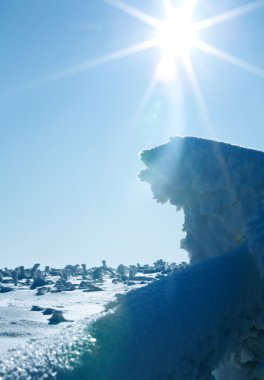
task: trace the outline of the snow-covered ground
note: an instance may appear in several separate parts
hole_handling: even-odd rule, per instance
[[[18,347],[17,346],[46,336],[48,337],[58,333],[63,329],[72,324],[72,322],[67,322],[54,325],[50,325],[48,320],[52,315],[43,315],[43,311],[31,311],[32,306],[35,305],[43,309],[50,308],[63,311],[64,317],[68,320],[76,322],[93,316],[104,311],[106,304],[114,300],[116,294],[125,292],[131,288],[121,283],[113,284],[110,279],[101,286],[105,291],[93,292],[84,292],[78,289],[71,292],[47,293],[43,296],[36,296],[36,290],[31,290],[27,287],[18,287],[15,291],[4,293],[0,295],[0,350],[1,358],[7,350]]]
[[[73,291],[54,293],[49,292],[42,296],[36,296],[36,291],[24,286],[18,287],[14,291],[0,294],[1,299],[0,316],[0,379],[38,379],[53,378],[58,368],[66,368],[70,364],[68,356],[78,357],[77,348],[89,343],[89,335],[86,330],[88,324],[95,319],[100,317],[105,310],[118,303],[118,295],[126,294],[130,290],[141,287],[142,285],[128,285],[124,283],[112,283],[112,279],[105,279],[100,286],[104,291],[90,292],[84,292],[79,289]],[[43,315],[43,311],[31,311],[32,306],[37,306],[42,309],[50,308],[63,311],[64,317],[70,322],[65,322],[54,325],[48,323],[51,315]]]
[[[236,354],[241,365],[256,366],[254,359],[255,350],[261,351],[259,336],[264,322],[262,305],[263,289],[254,257],[245,249],[240,249],[181,269],[147,286],[135,285],[136,291],[126,292],[134,288],[121,283],[116,285],[109,281],[104,282],[104,292],[85,293],[78,290],[71,292],[46,294],[42,297],[35,296],[35,292],[24,289],[6,295],[6,309],[9,308],[11,294],[17,311],[16,321],[21,323],[21,332],[32,333],[33,339],[29,340],[26,334],[18,339],[24,339],[24,345],[2,356],[0,367],[0,378],[7,380],[37,379],[80,380],[124,380],[134,380],[138,379],[151,380],[166,379],[183,380],[214,380],[213,373],[221,363],[226,361],[228,355]],[[33,304],[41,307],[62,306],[67,319],[76,318],[75,322],[49,326],[47,318],[39,312],[29,311]],[[242,377],[239,370],[231,366],[222,368],[217,379],[234,380],[233,373],[238,373],[238,379],[251,379],[251,377]],[[102,312],[107,302],[114,301],[108,311]],[[8,318],[4,327],[8,331],[13,325]],[[34,326],[34,319],[43,324],[41,328]],[[254,378],[261,379],[261,355],[258,371],[260,376]],[[118,299],[116,303],[116,294],[126,294]],[[24,317],[23,309],[29,319]]]

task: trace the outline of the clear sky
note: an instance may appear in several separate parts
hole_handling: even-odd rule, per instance
[[[150,263],[159,258],[179,262],[186,257],[179,246],[183,216],[171,206],[155,204],[149,186],[139,181],[137,174],[143,167],[139,159],[139,151],[167,142],[171,135],[190,135],[213,138],[223,141],[264,150],[264,1],[247,2],[239,0],[197,0],[191,19],[198,21],[210,19],[207,28],[202,22],[198,33],[200,46],[189,46],[174,59],[175,71],[165,81],[162,74],[168,74],[172,66],[166,66],[158,73],[157,69],[164,51],[161,43],[131,55],[129,47],[160,36],[156,26],[150,25],[154,20],[167,17],[162,0],[126,0],[122,3],[115,0],[1,0],[0,5],[0,43],[1,49],[0,74],[0,266],[30,265],[37,261],[42,264],[59,265],[84,262],[90,265],[99,265],[103,258],[113,265],[120,263]],[[186,67],[186,55],[189,63]]]

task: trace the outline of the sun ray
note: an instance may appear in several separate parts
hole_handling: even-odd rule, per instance
[[[210,137],[214,137],[212,122],[210,116],[205,100],[197,79],[194,69],[189,56],[184,57],[184,62],[187,73],[188,76],[199,106],[201,114]],[[230,177],[229,171],[224,160],[221,152],[217,146],[214,146],[215,157],[218,161],[218,162],[223,174],[230,185],[230,187],[234,188],[234,191],[236,191]]]
[[[194,11],[198,2],[198,0],[189,0],[187,1],[183,1],[182,7],[184,11],[190,14],[192,14]]]
[[[264,78],[264,70],[257,67],[228,53],[200,40],[196,40],[196,47],[210,54],[215,56],[220,59],[249,72],[260,77]]]
[[[100,65],[113,61],[124,58],[131,55],[141,52],[152,47],[156,46],[156,38],[150,39],[134,45],[132,45],[126,48],[118,50],[107,55],[91,60],[89,60],[66,69],[58,72],[49,78],[57,79],[71,76],[78,73]]]
[[[210,18],[202,20],[202,21],[196,23],[194,28],[198,31],[215,25],[221,23],[239,16],[253,11],[264,6],[264,1],[262,0],[257,0],[252,2],[251,2],[233,9]]]
[[[143,12],[138,9],[128,5],[119,0],[104,0],[104,2],[114,7],[119,9],[137,19],[143,21],[143,22],[156,28],[160,26],[160,20],[157,19]]]
[[[194,10],[196,6],[198,0],[184,0],[186,1],[182,1],[182,3],[179,8],[184,12],[189,14],[193,13]],[[172,0],[164,0],[163,3],[165,12],[168,16],[173,12],[175,11],[175,4],[174,6]]]
[[[212,135],[212,125],[210,117],[203,94],[197,79],[192,63],[190,59],[189,55],[186,54],[184,57],[182,57],[186,72],[188,77],[190,81],[191,86],[195,96],[202,116],[205,123],[206,128],[210,135]]]
[[[175,79],[177,70],[176,63],[170,56],[163,55],[158,63],[156,70],[155,75],[157,79],[163,82],[167,82],[171,81]]]
[[[172,0],[164,0],[163,3],[163,5],[165,12],[166,15],[170,15],[170,13],[174,11],[174,7],[172,3]]]
[[[140,104],[136,113],[136,120],[138,120],[142,114],[149,100],[150,100],[153,93],[157,84],[157,78],[155,74],[154,74],[149,83],[144,93]]]
[[[131,55],[136,54],[156,46],[157,42],[155,38],[154,39],[150,39],[123,49],[118,50],[104,56],[83,62],[72,66],[47,76],[23,85],[17,86],[15,88],[0,92],[0,96],[9,95],[13,95],[21,92],[26,90],[30,90],[42,85],[56,81],[62,79],[73,76],[77,74],[88,70],[103,64],[107,63],[127,57]]]
[[[135,112],[126,129],[125,137],[120,151],[119,160],[124,160],[126,156],[126,150],[132,139],[140,124],[141,119],[142,121],[142,116],[145,110],[148,103],[151,98],[157,84],[157,79],[156,81],[155,75],[153,75],[146,88],[143,95],[141,100]]]

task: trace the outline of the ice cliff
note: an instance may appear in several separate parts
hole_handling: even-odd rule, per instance
[[[239,379],[264,379],[262,370],[264,355],[263,304],[264,243],[264,223],[263,219],[264,201],[264,154],[261,152],[215,141],[191,137],[181,138],[177,137],[172,139],[167,144],[142,152],[141,158],[147,168],[140,173],[141,180],[149,182],[156,201],[163,203],[168,201],[179,209],[183,209],[185,217],[183,229],[186,233],[186,237],[182,241],[182,247],[188,251],[192,264],[203,261],[204,266],[209,258],[236,250],[238,259],[237,266],[242,265],[243,258],[240,252],[247,250],[259,268],[255,275],[259,280],[258,290],[262,293],[257,302],[250,305],[244,298],[241,304],[240,319],[235,329],[226,334],[227,320],[222,319],[223,330],[218,343],[213,350],[219,349],[219,345],[225,345],[226,355],[230,349],[227,336],[232,336],[231,362],[218,372],[218,378]],[[243,330],[247,324],[243,316],[247,314],[249,322],[247,329],[236,339],[234,334],[238,329]],[[250,281],[247,286],[252,297],[256,295],[256,289],[253,285],[254,281]],[[236,285],[235,275],[230,285],[230,300],[237,301],[231,294]],[[230,318],[234,319],[234,307],[226,311]],[[211,309],[215,301],[213,297],[208,299]],[[257,318],[252,314],[253,310],[260,310]],[[238,282],[241,287],[245,284],[245,277]],[[236,363],[240,370],[236,371],[232,364]],[[227,259],[225,259],[226,271],[229,267]],[[223,289],[219,287],[217,291],[221,293]]]
[[[222,254],[244,244],[248,246],[253,254],[257,255],[261,271],[264,267],[262,250],[264,235],[264,223],[262,219],[264,212],[264,153],[257,151],[214,141],[190,137],[181,138],[176,136],[168,143],[152,149],[144,151],[141,155],[141,159],[148,168],[140,173],[141,180],[149,182],[155,198],[158,202],[164,203],[168,201],[179,209],[184,209],[185,219],[183,230],[187,233],[182,242],[182,247],[188,251],[192,263]]]

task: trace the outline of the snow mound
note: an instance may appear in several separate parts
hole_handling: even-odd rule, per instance
[[[254,258],[246,249],[239,249],[235,251],[188,267],[148,286],[129,293],[118,307],[116,311],[98,320],[88,330],[96,342],[94,347],[82,357],[81,361],[71,374],[62,373],[58,378],[62,380],[75,379],[106,380],[110,379],[121,380],[134,380],[138,379],[151,380],[169,379],[186,380],[211,380],[215,378],[212,373],[228,355],[236,354],[237,365],[244,365],[244,373],[248,373],[246,379],[251,380],[251,374],[255,374],[261,363],[256,364],[253,358],[257,346],[262,356],[264,351],[258,344],[258,334],[264,326],[262,302],[263,289]],[[251,347],[245,345],[250,341]],[[248,347],[248,355],[244,355]],[[226,379],[233,380],[228,375]]]

